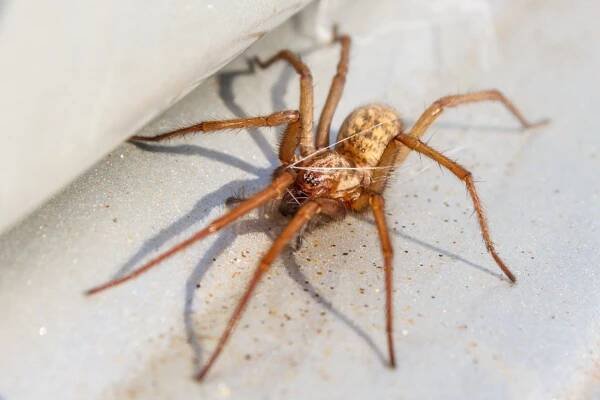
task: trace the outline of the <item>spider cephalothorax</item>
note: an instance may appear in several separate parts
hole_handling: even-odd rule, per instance
[[[315,157],[288,168],[296,172],[295,181],[284,196],[280,210],[285,215],[293,215],[301,205],[308,201],[319,199],[329,199],[339,203],[340,208],[350,208],[351,203],[358,198],[371,178],[368,170],[357,168],[355,163],[334,150],[328,150]],[[334,212],[336,217],[340,212]]]
[[[282,165],[274,171],[272,184],[253,196],[243,201],[236,207],[187,239],[157,256],[133,272],[89,290],[86,294],[94,294],[134,278],[194,243],[219,230],[256,208],[275,199],[283,200],[280,209],[284,215],[294,216],[261,260],[233,313],[211,356],[197,376],[198,381],[203,379],[224,347],[259,282],[285,246],[311,221],[318,216],[343,217],[347,210],[359,211],[372,210],[383,253],[385,278],[387,342],[390,366],[395,367],[392,317],[392,247],[385,219],[383,194],[392,168],[404,160],[410,151],[414,150],[434,160],[450,171],[465,184],[473,203],[486,248],[500,268],[510,281],[515,282],[516,278],[498,255],[491,239],[486,218],[470,172],[419,140],[444,109],[464,104],[489,100],[501,103],[516,117],[525,129],[545,122],[531,124],[501,92],[493,90],[443,97],[428,107],[408,132],[404,133],[402,123],[393,109],[387,106],[373,104],[358,108],[347,117],[340,129],[336,143],[329,145],[330,125],[342,92],[348,67],[350,37],[334,33],[334,41],[341,43],[341,57],[315,133],[313,129],[313,91],[312,76],[307,66],[292,52],[283,50],[265,62],[255,59],[259,66],[265,68],[279,60],[287,61],[300,76],[300,110],[279,111],[267,116],[220,121],[209,121],[152,137],[133,136],[132,140],[156,142],[197,132],[207,132],[225,129],[287,125],[280,143],[279,156]]]

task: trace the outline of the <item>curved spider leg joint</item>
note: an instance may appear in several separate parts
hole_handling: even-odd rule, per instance
[[[302,156],[307,156],[311,154],[315,151],[312,134],[313,120],[313,78],[310,70],[306,64],[301,60],[299,56],[289,50],[282,50],[270,58],[265,61],[261,61],[257,56],[252,59],[260,68],[267,68],[277,61],[282,60],[288,62],[294,69],[300,77],[300,103],[299,107],[300,115],[300,129],[301,133],[299,139],[300,152]]]
[[[512,283],[516,283],[516,278],[498,254],[492,241],[486,216],[482,204],[475,187],[471,172],[466,169],[456,162],[451,160],[442,154],[416,138],[406,134],[400,133],[394,138],[411,149],[416,151],[432,159],[452,172],[456,177],[464,182],[473,203],[478,220],[482,236],[487,250],[505,275]]]
[[[496,89],[491,89],[470,93],[446,96],[439,99],[432,103],[423,113],[414,125],[410,132],[410,136],[418,137],[422,136],[430,125],[438,118],[447,107],[456,107],[464,104],[481,102],[486,101],[495,101],[503,104],[508,111],[518,120],[524,129],[530,129],[542,126],[549,123],[549,118],[534,122],[527,120],[521,112],[503,93]]]

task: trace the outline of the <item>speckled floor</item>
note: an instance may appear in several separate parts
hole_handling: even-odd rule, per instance
[[[334,122],[334,130],[348,112],[361,103],[381,101],[395,106],[410,124],[431,101],[446,94],[493,87],[501,88],[531,118],[552,117],[551,126],[525,133],[499,105],[481,104],[446,113],[432,130],[430,144],[452,156],[475,173],[497,247],[520,279],[514,287],[503,280],[483,247],[465,188],[450,174],[413,155],[396,173],[386,195],[394,248],[397,369],[391,372],[384,364],[385,349],[381,256],[371,216],[351,217],[308,233],[299,252],[286,251],[263,282],[227,348],[204,384],[198,385],[191,378],[214,345],[256,262],[286,221],[268,209],[256,212],[233,226],[169,260],[140,279],[89,299],[81,292],[133,267],[197,230],[225,211],[224,201],[230,196],[254,192],[268,183],[276,161],[277,131],[272,129],[205,135],[160,145],[123,144],[21,224],[0,237],[0,399],[79,398],[119,399],[174,398],[373,398],[600,399],[600,275],[598,271],[600,240],[600,122],[595,116],[600,94],[594,90],[600,57],[596,44],[598,7],[586,2],[574,7],[562,1],[474,1],[398,2],[390,0],[368,8],[367,2],[323,3],[320,10],[310,8],[252,47],[247,55],[268,55],[285,46],[302,52],[315,77],[316,110],[320,109],[337,61],[338,48],[319,45],[305,30],[313,19],[324,27],[334,20],[354,38],[347,88]],[[243,56],[142,131],[151,134],[200,120],[267,113],[296,106],[299,88],[294,74],[281,64],[266,71],[249,71]]]

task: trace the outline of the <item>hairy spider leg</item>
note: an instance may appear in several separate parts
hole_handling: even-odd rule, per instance
[[[464,182],[473,203],[480,227],[481,233],[487,250],[505,275],[506,275],[511,282],[516,282],[516,277],[510,270],[499,256],[490,235],[487,219],[482,205],[474,184],[471,172],[467,170],[458,163],[449,159],[441,153],[427,145],[415,137],[401,133],[393,139],[400,142],[412,150],[414,150],[430,158],[449,170],[459,179]]]
[[[432,103],[422,114],[407,134],[415,138],[421,138],[434,121],[440,116],[445,109],[471,103],[475,103],[487,101],[493,101],[501,103],[519,122],[523,129],[532,129],[546,124],[550,121],[547,118],[533,123],[527,120],[515,105],[500,91],[496,89],[492,89],[469,93],[446,96],[439,99]],[[396,162],[402,162],[411,150],[405,148],[400,150]]]
[[[280,146],[279,157],[282,162],[287,163],[292,162],[295,150],[297,146],[297,136],[299,119],[299,112],[296,110],[286,110],[273,113],[269,115],[256,117],[225,120],[204,121],[197,124],[149,137],[136,135],[130,138],[130,141],[153,142],[159,142],[198,133],[208,133],[222,130],[235,129],[265,127],[272,127],[287,124]]]
[[[216,347],[205,365],[196,376],[197,381],[203,380],[222,351],[247,305],[253,293],[261,279],[284,248],[294,236],[312,217],[320,212],[321,207],[317,201],[309,201],[301,207],[278,237],[277,237],[268,251],[262,258],[251,279],[243,295],[239,301],[224,330],[220,337]]]
[[[183,250],[198,241],[213,233],[217,232],[236,220],[258,207],[275,198],[281,198],[287,187],[291,185],[295,179],[294,175],[288,172],[284,172],[275,178],[269,186],[248,199],[243,201],[235,208],[221,217],[215,220],[206,227],[168,250],[160,254],[142,266],[125,275],[90,289],[85,292],[86,295],[92,295],[118,285],[135,278],[161,263],[161,262]]]
[[[321,112],[316,134],[315,143],[317,149],[321,149],[328,146],[329,142],[329,136],[332,119],[342,94],[345,84],[349,61],[349,55],[351,40],[348,35],[339,35],[335,26],[333,34],[333,42],[339,42],[341,46],[340,58],[337,67],[336,74],[332,80],[326,101]]]
[[[388,180],[392,173],[395,165],[399,165],[403,160],[399,156],[400,151],[406,147],[394,140],[390,140],[385,149],[380,159],[376,169],[372,171],[372,181],[369,187],[369,191],[375,193],[383,193],[386,187]],[[363,199],[357,206],[360,209],[366,205],[366,203]],[[360,196],[364,198],[367,196]]]
[[[393,250],[390,239],[384,212],[384,200],[381,195],[375,193],[370,196],[369,201],[375,220],[383,254],[384,264],[386,303],[385,307],[387,340],[389,359],[389,365],[392,369],[396,367],[395,354],[393,338]]]
[[[407,134],[418,139],[422,137],[435,120],[439,117],[446,108],[456,107],[461,105],[486,101],[494,101],[499,102],[504,105],[507,109],[520,123],[523,129],[528,129],[538,127],[546,124],[550,121],[546,119],[532,123],[527,120],[519,110],[503,93],[496,89],[492,89],[469,93],[446,96],[435,101],[426,109],[415,123]],[[391,140],[382,157],[378,166],[383,167],[390,167],[401,164],[412,150],[396,141]],[[390,174],[393,168],[382,168],[375,172],[373,182],[369,188],[370,191],[380,193],[385,189],[386,181],[386,175]]]
[[[299,103],[300,121],[299,125],[300,135],[297,139],[300,149],[301,156],[307,156],[311,154],[315,151],[312,128],[313,126],[313,80],[311,72],[307,65],[302,62],[299,56],[288,50],[282,50],[270,58],[263,62],[257,56],[253,59],[260,68],[267,68],[277,61],[282,60],[288,62],[294,69],[300,77],[300,99]]]

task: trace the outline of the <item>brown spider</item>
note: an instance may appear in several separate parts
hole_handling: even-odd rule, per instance
[[[272,200],[282,200],[280,210],[284,215],[294,216],[261,260],[208,361],[196,376],[199,381],[205,377],[225,346],[259,282],[284,247],[318,214],[335,218],[344,217],[348,211],[361,213],[370,207],[373,211],[384,258],[386,301],[386,325],[389,366],[395,368],[395,355],[393,343],[392,281],[392,248],[384,214],[383,191],[392,168],[400,163],[414,150],[436,161],[464,182],[473,203],[487,251],[511,282],[516,282],[516,278],[497,253],[491,239],[486,218],[470,172],[460,165],[419,140],[445,108],[470,103],[490,100],[502,103],[518,120],[524,128],[530,128],[547,122],[529,123],[515,106],[498,90],[489,90],[440,98],[427,108],[410,130],[405,133],[402,122],[395,110],[385,105],[367,105],[356,109],[345,120],[334,144],[329,145],[329,131],[334,112],[341,97],[348,69],[350,38],[334,31],[334,42],[341,43],[341,56],[317,128],[316,136],[313,141],[313,85],[310,70],[295,54],[288,50],[281,51],[267,61],[253,60],[263,69],[280,60],[288,62],[300,76],[300,110],[279,111],[267,116],[227,120],[208,121],[152,137],[133,136],[131,140],[157,142],[199,132],[208,132],[237,128],[286,126],[279,148],[279,158],[282,164],[273,174],[273,181],[266,189],[239,203],[236,207],[201,230],[128,274],[88,290],[86,294],[91,295],[133,279],[196,242],[220,230],[256,208]]]

